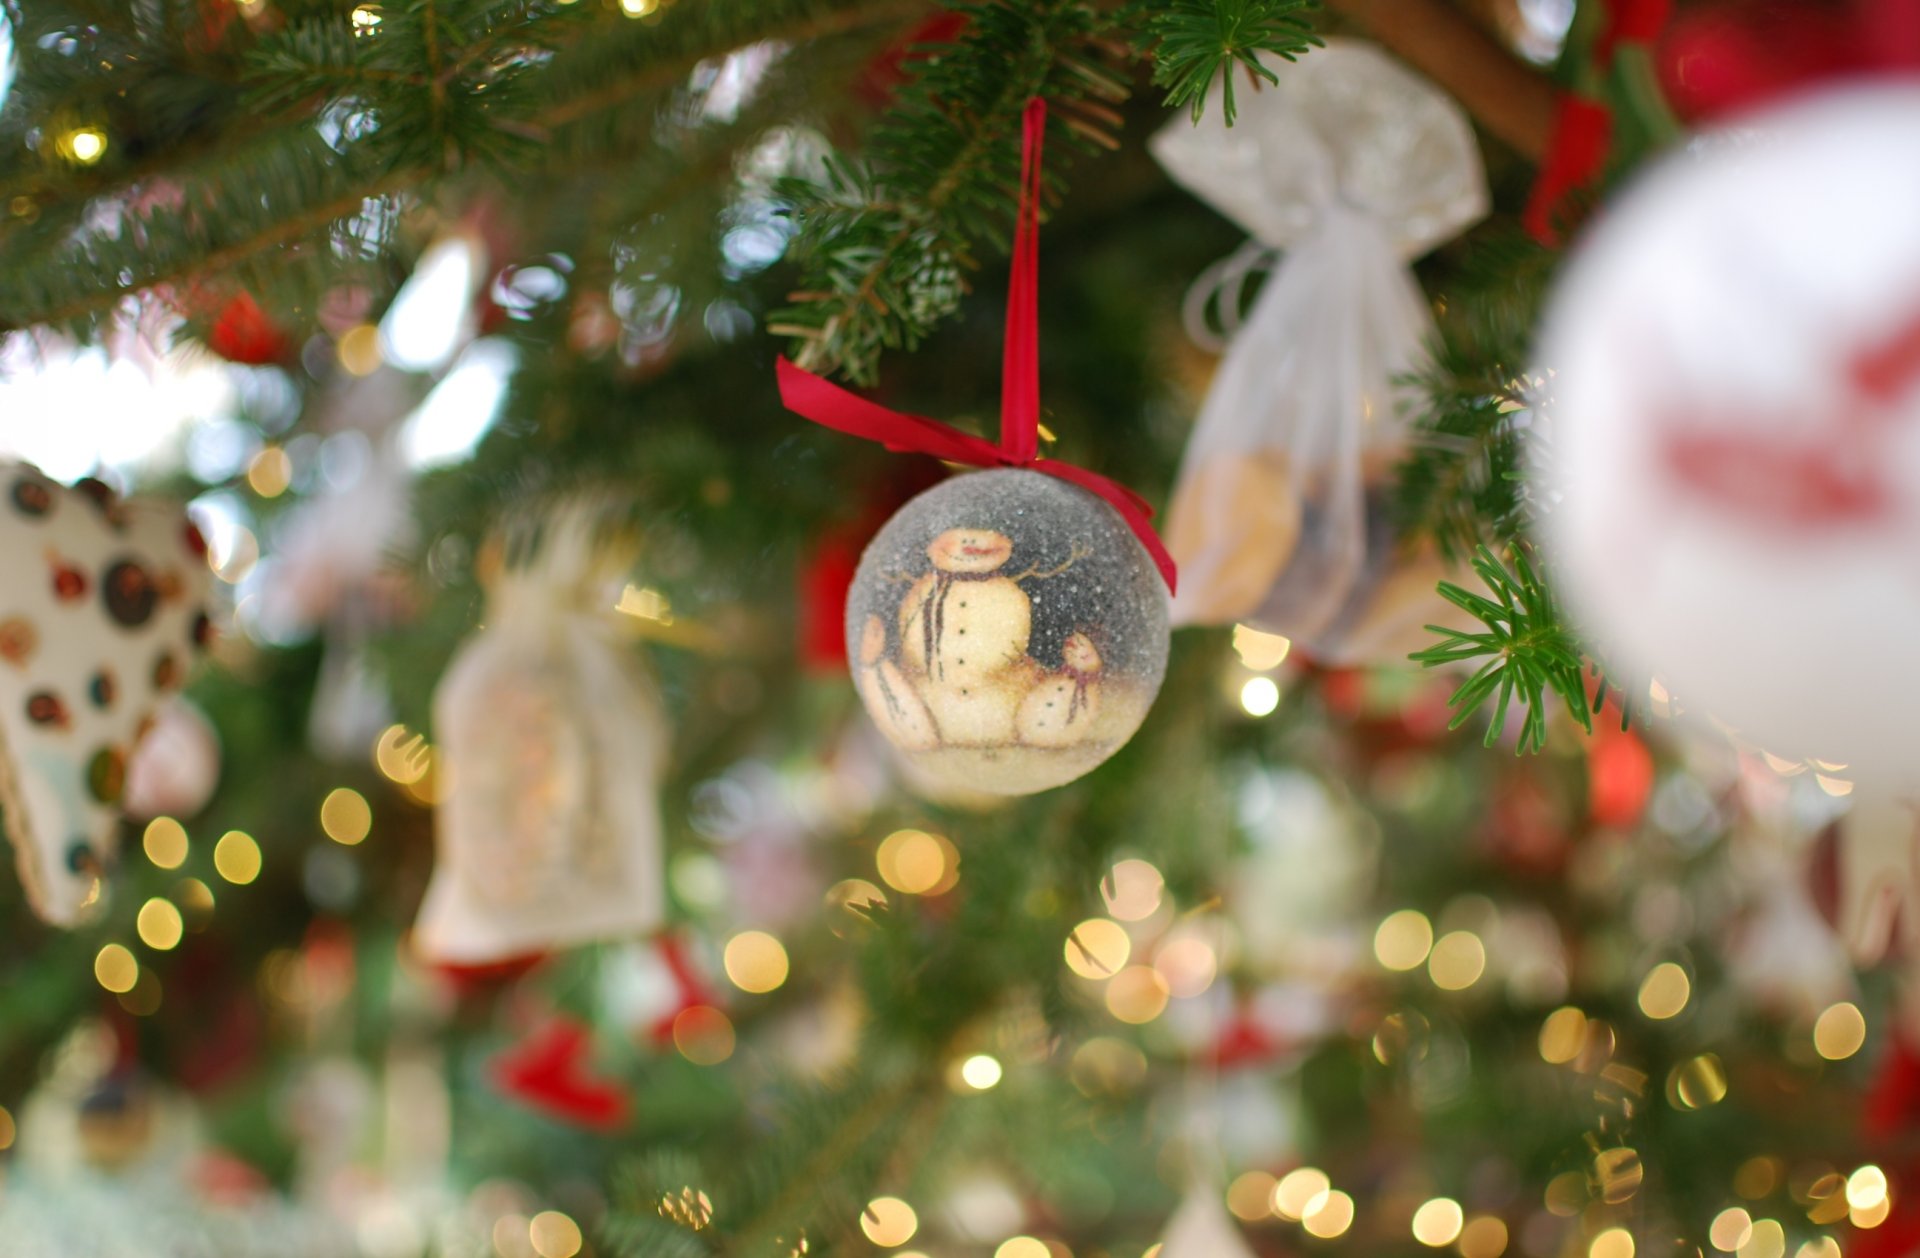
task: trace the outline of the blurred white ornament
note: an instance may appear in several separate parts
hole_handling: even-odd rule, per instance
[[[1409,557],[1399,545],[1384,489],[1407,441],[1407,410],[1417,396],[1404,381],[1424,364],[1434,324],[1407,264],[1481,218],[1489,203],[1477,146],[1467,118],[1447,96],[1370,45],[1332,40],[1314,56],[1279,69],[1278,83],[1241,95],[1241,117],[1230,129],[1215,111],[1195,125],[1175,118],[1152,141],[1153,152],[1171,175],[1252,233],[1257,243],[1202,279],[1189,303],[1190,323],[1217,297],[1229,330],[1237,321],[1240,291],[1269,248],[1286,251],[1219,366],[1182,464],[1166,526],[1166,539],[1182,570],[1174,624],[1246,622],[1289,637],[1335,663],[1398,659],[1426,638],[1423,624],[1450,616],[1433,588],[1446,571],[1431,549]]]
[[[175,695],[159,707],[152,727],[137,746],[129,762],[123,809],[131,819],[144,820],[161,815],[187,819],[199,813],[212,797],[220,778],[222,750],[218,734],[204,713],[192,701]]]
[[[1189,1189],[1181,1204],[1169,1221],[1160,1246],[1159,1258],[1253,1258],[1253,1253],[1226,1209],[1221,1190],[1210,1185],[1197,1184]]]
[[[1724,948],[1730,977],[1761,1007],[1790,1018],[1810,1019],[1837,1001],[1857,998],[1858,992],[1845,946],[1821,915],[1808,890],[1805,854],[1788,850],[1777,837],[1755,831],[1737,836],[1731,851],[1751,897]]]
[[[1858,798],[1850,812],[1837,823],[1838,931],[1850,954],[1860,965],[1873,965],[1898,952],[1920,964],[1920,825],[1913,802],[1870,794]]]
[[[462,646],[435,695],[435,731],[445,785],[436,814],[437,864],[415,934],[420,953],[433,961],[467,964],[496,961],[594,940],[646,933],[661,925],[665,903],[657,793],[670,741],[658,694],[613,608],[621,581],[634,556],[633,538],[608,503],[577,499],[518,523],[506,532],[504,567],[489,591],[486,625]]]
[[[1689,711],[1710,715],[1775,755],[1845,763],[1847,778],[1900,790],[1920,783],[1906,718],[1920,698],[1920,663],[1910,647],[1920,627],[1920,323],[1920,164],[1901,159],[1920,146],[1920,86],[1830,90],[1745,119],[1739,132],[1703,138],[1661,163],[1614,204],[1566,271],[1547,318],[1540,360],[1553,392],[1535,491],[1573,610],[1614,659],[1658,678]]]
[[[1238,791],[1238,819],[1249,840],[1249,850],[1237,859],[1227,894],[1229,912],[1244,941],[1246,964],[1257,976],[1315,976],[1332,981],[1345,974],[1356,960],[1364,958],[1368,930],[1356,920],[1374,881],[1378,841],[1358,816],[1312,775],[1296,769],[1254,770],[1248,772]]]

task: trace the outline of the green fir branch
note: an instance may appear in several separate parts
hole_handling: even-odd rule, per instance
[[[1241,67],[1258,88],[1259,82],[1278,83],[1277,75],[1260,60],[1263,52],[1292,62],[1321,43],[1306,15],[1318,8],[1317,0],[1170,0],[1138,5],[1132,12],[1140,27],[1139,46],[1153,61],[1153,83],[1166,89],[1164,104],[1169,108],[1188,107],[1194,122],[1201,120],[1214,80],[1220,80],[1223,117],[1230,127],[1237,117],[1233,71]]]

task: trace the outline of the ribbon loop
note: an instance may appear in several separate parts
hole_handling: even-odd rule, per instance
[[[1153,509],[1138,494],[1111,479],[1071,464],[1038,457],[1039,401],[1038,344],[1038,240],[1046,105],[1036,96],[1024,110],[1021,188],[1013,247],[1003,364],[1001,433],[997,444],[924,416],[894,411],[853,393],[782,357],[776,364],[777,385],[785,408],[821,426],[880,444],[896,453],[922,453],[948,462],[983,468],[1024,468],[1073,484],[1101,498],[1120,515],[1144,547],[1172,593],[1176,586],[1176,564],[1152,526]]]

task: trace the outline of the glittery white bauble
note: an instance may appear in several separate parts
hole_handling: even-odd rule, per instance
[[[1853,777],[1907,788],[1920,783],[1908,717],[1920,694],[1920,378],[1920,86],[1836,90],[1745,119],[1740,131],[1704,137],[1665,161],[1615,203],[1572,262],[1551,306],[1542,346],[1544,456],[1535,481],[1545,535],[1576,614],[1606,656],[1658,678],[1687,710],[1711,715],[1773,753],[1848,763]]]
[[[1162,682],[1168,646],[1168,592],[1145,549],[1113,509],[1089,492],[1035,471],[995,470],[958,476],[915,498],[890,520],[863,555],[848,601],[848,652],[857,687],[875,723],[930,783],[1009,796],[1033,793],[1075,780],[1105,760],[1137,731]]]

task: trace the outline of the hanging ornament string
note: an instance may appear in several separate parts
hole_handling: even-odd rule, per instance
[[[1072,464],[1039,457],[1038,252],[1042,158],[1046,111],[1043,99],[1030,99],[1024,112],[1021,187],[1012,257],[1003,365],[1001,432],[997,444],[924,416],[890,410],[838,386],[782,357],[777,364],[778,387],[785,407],[816,424],[881,444],[893,452],[925,454],[944,461],[985,468],[1024,468],[1071,483],[1100,497],[1119,514],[1148,552],[1171,592],[1176,586],[1176,565],[1152,526],[1153,510],[1138,494],[1111,479]]]

